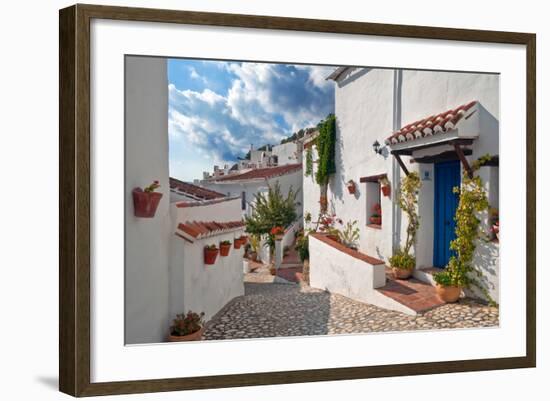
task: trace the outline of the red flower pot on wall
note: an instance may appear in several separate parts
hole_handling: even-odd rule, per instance
[[[242,238],[235,238],[234,241],[234,248],[236,249],[240,249],[243,243],[241,239]]]
[[[204,263],[207,265],[212,265],[215,263],[218,253],[219,249],[215,248],[211,248],[205,247],[204,252]]]
[[[371,224],[377,225],[381,225],[382,219],[380,216],[371,216],[370,219]]]
[[[137,217],[152,218],[155,214],[158,206],[163,194],[158,192],[145,192],[140,188],[136,188],[132,191],[134,206],[134,215]]]
[[[220,255],[224,257],[229,255],[230,250],[231,248],[231,244],[229,243],[220,243],[219,249],[220,251]]]
[[[354,181],[353,180],[349,180],[346,185],[348,190],[349,194],[355,194],[356,192],[356,185]]]
[[[384,185],[386,186],[382,186],[381,189],[382,192],[385,197],[389,197],[391,192],[391,187],[388,185]]]

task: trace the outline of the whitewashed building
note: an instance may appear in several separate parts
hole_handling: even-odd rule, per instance
[[[357,220],[360,230],[359,252],[372,258],[371,266],[378,266],[369,281],[369,291],[387,285],[383,279],[383,266],[395,250],[402,246],[405,239],[406,219],[395,201],[396,191],[406,171],[418,171],[422,185],[419,195],[420,228],[415,249],[417,265],[414,275],[421,280],[432,283],[431,273],[445,267],[450,256],[449,243],[454,237],[454,215],[457,204],[457,195],[452,193],[452,187],[460,184],[463,170],[479,157],[486,154],[493,156],[492,163],[480,169],[479,174],[485,183],[491,208],[499,209],[499,177],[498,166],[499,144],[499,76],[495,74],[464,73],[339,67],[328,77],[335,85],[336,145],[336,173],[331,177],[328,189],[329,210],[345,221]],[[337,260],[323,243],[314,238],[310,243],[314,255],[311,260],[311,284],[322,288],[337,287],[348,291],[358,279],[348,277],[349,283],[334,284],[341,278],[331,276],[327,270],[339,268],[333,262],[322,264],[324,260]],[[475,262],[483,272],[483,284],[493,299],[499,301],[499,245],[497,241],[479,241]],[[319,186],[314,183],[314,176],[304,177],[304,212],[316,217],[319,211]],[[381,224],[371,224],[370,219],[375,203],[381,206]],[[399,305],[386,305],[380,299],[378,291],[372,297],[362,300],[399,310]],[[381,179],[388,179],[391,190],[388,196],[382,195],[380,183]],[[351,179],[356,186],[356,192],[350,195],[346,185]],[[482,223],[484,231],[489,232],[488,216],[484,216]],[[313,160],[318,156],[312,146]],[[482,298],[482,293],[471,294]]]
[[[166,60],[161,58],[127,56],[125,60],[126,99],[125,110],[126,131],[125,152],[125,223],[125,340],[126,344],[152,343],[166,341],[171,323],[176,313],[184,313],[190,310],[206,313],[206,318],[210,319],[219,309],[233,298],[244,293],[243,276],[243,248],[231,249],[227,257],[218,257],[214,265],[204,265],[203,249],[206,244],[217,244],[224,240],[232,240],[244,233],[240,203],[240,198],[234,198],[170,178],[168,156],[168,89]],[[153,218],[135,217],[132,193],[134,188],[148,185],[156,179],[161,185],[157,191],[163,195]]]

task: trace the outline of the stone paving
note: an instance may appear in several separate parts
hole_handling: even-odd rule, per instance
[[[465,298],[454,304],[446,304],[416,316],[411,316],[352,300],[343,296],[312,288],[304,284],[295,284],[278,277],[271,276],[265,267],[259,267],[256,271],[245,275],[245,295],[234,299],[228,304],[207,324],[204,339],[209,340],[293,336],[400,331],[484,327],[499,326],[498,308],[490,307]]]

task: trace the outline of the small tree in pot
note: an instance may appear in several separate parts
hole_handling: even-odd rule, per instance
[[[398,250],[389,260],[395,277],[401,279],[405,279],[411,276],[416,264],[416,259],[410,252],[412,247],[416,241],[416,236],[420,225],[417,207],[418,201],[418,192],[421,186],[421,182],[418,173],[414,172],[410,172],[407,176],[402,179],[401,185],[398,196],[398,205],[407,216],[408,220],[406,241],[403,249]]]

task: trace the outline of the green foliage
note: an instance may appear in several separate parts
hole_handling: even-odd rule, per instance
[[[411,249],[415,242],[420,223],[417,207],[418,201],[418,192],[421,186],[421,182],[417,172],[411,172],[402,179],[397,201],[399,206],[408,217],[407,235],[403,252],[409,254]]]
[[[461,186],[453,188],[454,192],[459,194],[459,202],[455,216],[456,226],[455,230],[456,238],[451,242],[450,247],[455,253],[450,259],[445,271],[435,274],[434,279],[437,283],[465,288],[477,287],[483,292],[490,302],[494,304],[486,289],[482,287],[477,278],[482,277],[482,272],[472,264],[478,241],[484,236],[480,229],[479,213],[487,211],[489,207],[487,196],[482,180],[478,175],[468,176],[466,170],[463,175]],[[472,164],[473,174],[485,163],[492,158],[487,154]]]
[[[257,253],[259,251],[261,239],[259,235],[257,234],[252,234],[250,237],[250,244],[249,242],[252,251]]]
[[[227,240],[223,240],[225,241],[221,241],[220,244],[221,245],[231,245],[231,241]]]
[[[171,335],[179,336],[183,336],[188,335],[194,333],[198,331],[203,327],[204,323],[204,317],[205,313],[201,312],[200,314],[190,311],[186,314],[180,314],[176,315],[176,319],[173,320],[173,324],[170,328]]]
[[[305,176],[311,176],[313,172],[313,159],[311,146],[306,149],[305,163],[306,162]]]
[[[408,270],[412,270],[416,264],[416,258],[403,250],[398,250],[393,256],[389,258],[389,262],[391,266],[400,269]]]
[[[245,217],[246,231],[250,234],[265,238],[265,246],[269,248],[271,254],[273,254],[275,247],[275,242],[274,235],[271,234],[271,230],[275,227],[287,227],[296,220],[297,216],[295,210],[297,193],[291,187],[286,197],[281,193],[280,186],[277,181],[274,186],[269,187],[267,194],[259,193],[255,195],[254,211],[251,216]]]
[[[302,262],[309,259],[309,234],[314,230],[306,230],[298,233],[296,240],[295,250],[298,251],[299,256]]]
[[[360,232],[356,219],[352,222],[347,222],[339,233],[339,237],[341,241],[346,247],[351,248],[357,248],[357,243],[360,238]]]
[[[277,181],[274,186],[270,186],[267,193],[259,193],[255,195],[254,209],[252,215],[245,218],[246,227],[246,231],[251,234],[265,235],[270,233],[271,229],[278,226],[287,227],[296,220],[297,215],[295,210],[297,193],[291,188],[285,198]]]
[[[211,245],[207,245],[206,244],[205,249],[212,250],[216,250],[218,249],[216,245],[214,244],[209,244]]]
[[[318,152],[318,166],[316,174],[316,182],[320,185],[324,185],[328,184],[330,175],[336,171],[335,160],[336,128],[336,117],[331,113],[327,118],[319,123],[319,134],[316,139],[316,143]]]

